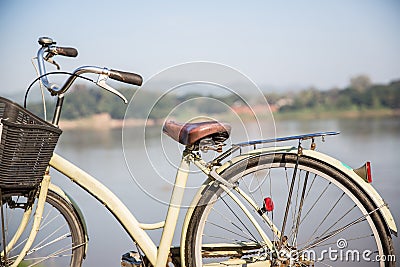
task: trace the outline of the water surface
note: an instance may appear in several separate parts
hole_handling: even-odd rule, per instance
[[[161,127],[154,127],[146,132],[144,141],[142,128],[133,128],[125,131],[124,146],[121,141],[122,129],[99,131],[68,130],[63,133],[58,147],[57,152],[97,178],[119,196],[140,222],[155,222],[163,220],[168,207],[163,203],[168,201],[175,173],[175,167],[179,162],[179,155],[183,147],[161,134]],[[400,138],[400,118],[379,118],[377,119],[334,119],[328,120],[294,121],[289,120],[276,122],[276,131],[278,136],[294,135],[319,131],[340,131],[341,135],[326,138],[326,142],[317,142],[317,149],[342,161],[354,168],[361,167],[367,160],[372,162],[373,185],[389,204],[392,212],[399,225],[400,209],[398,178],[398,173]],[[53,172],[53,182],[64,187],[67,192],[79,203],[87,221],[90,240],[88,255],[83,266],[119,266],[122,253],[135,249],[131,240],[108,211],[92,197],[60,175]],[[204,178],[195,172],[188,185],[190,188],[185,198],[186,205],[191,197]],[[240,130],[236,131],[233,124],[232,142],[246,141],[246,135]],[[273,125],[261,125],[268,138],[273,137]],[[162,231],[157,230],[149,232],[154,241],[158,243]],[[400,249],[399,239],[395,237],[395,248]],[[175,234],[174,245],[178,245],[179,235]],[[124,148],[128,166],[132,169],[130,174],[123,152]],[[247,125],[246,129],[252,129],[256,125]],[[237,129],[242,128],[238,124]]]

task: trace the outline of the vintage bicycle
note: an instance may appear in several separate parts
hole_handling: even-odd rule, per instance
[[[120,97],[127,103],[127,99],[115,89],[106,83],[107,78],[138,86],[142,85],[142,78],[137,74],[90,66],[83,66],[72,72],[61,87],[49,81],[44,62],[56,64],[53,58],[57,56],[76,57],[77,49],[57,46],[51,38],[41,37],[39,41],[40,47],[37,54],[40,81],[57,100],[52,122],[46,122],[19,105],[4,98],[0,98],[1,137],[0,152],[1,238],[1,265],[6,266],[81,266],[89,244],[88,232],[83,213],[76,202],[61,188],[51,182],[51,171],[58,171],[104,205],[122,226],[136,246],[135,251],[124,255],[122,264],[163,267],[168,265],[183,266],[327,266],[339,260],[339,264],[393,266],[396,262],[388,257],[395,254],[391,235],[397,235],[397,229],[387,204],[371,185],[371,167],[369,162],[356,170],[338,160],[316,151],[316,141],[336,135],[339,132],[322,132],[238,143],[224,149],[225,142],[229,139],[231,128],[229,124],[213,121],[182,123],[167,120],[163,126],[163,132],[185,147],[176,176],[165,220],[157,223],[140,223],[122,202],[107,188],[93,177],[61,156],[53,152],[61,132],[58,126],[66,93],[76,79],[87,73],[98,74],[96,85]],[[204,180],[186,213],[181,232],[179,246],[172,246],[186,184],[189,176],[190,165],[197,167],[204,175]],[[155,244],[146,231],[163,228],[160,244]],[[209,150],[218,152],[218,156],[207,162],[201,156]],[[324,257],[333,247],[336,251],[335,259]],[[275,144],[288,144],[282,147]]]

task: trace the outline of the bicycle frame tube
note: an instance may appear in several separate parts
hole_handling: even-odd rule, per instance
[[[190,154],[186,154],[184,150],[180,166],[177,174],[172,194],[164,227],[161,239],[157,257],[157,262],[155,267],[165,267],[168,258],[169,252],[173,237],[176,227],[180,209],[189,173],[189,162]]]
[[[145,224],[140,224],[129,210],[118,198],[115,194],[111,192],[108,188],[93,177],[65,159],[54,153],[49,165],[55,169],[71,179],[71,180],[93,196],[107,208],[119,222],[132,239],[138,244],[154,267],[164,267],[166,263],[175,230],[186,183],[189,172],[189,154],[184,153],[182,157],[180,168],[177,172],[176,178],[166,219],[159,248],[157,251],[157,247],[148,235],[141,226],[148,226]]]
[[[17,267],[20,262],[21,262],[28,252],[32,245],[39,230],[42,217],[48,189],[50,184],[50,176],[48,175],[44,175],[43,182],[42,180],[39,196],[37,205],[34,216],[34,219],[31,231],[29,236],[23,248],[17,258],[11,266],[12,267]],[[26,226],[25,222],[21,222],[23,225],[25,230]]]

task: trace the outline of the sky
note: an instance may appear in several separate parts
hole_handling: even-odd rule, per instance
[[[30,61],[39,47],[37,41],[39,36],[50,36],[61,46],[72,46],[80,50],[77,59],[57,58],[63,69],[70,71],[82,65],[95,65],[140,73],[145,81],[162,70],[177,64],[194,61],[209,61],[227,65],[242,72],[260,86],[272,90],[290,90],[313,86],[323,89],[346,86],[351,78],[361,74],[368,75],[374,83],[386,83],[400,78],[400,1],[396,0],[274,1],[175,1],[94,1],[90,0],[48,1],[22,1],[0,0],[0,79],[2,83],[0,95],[21,95],[35,77],[35,72]]]

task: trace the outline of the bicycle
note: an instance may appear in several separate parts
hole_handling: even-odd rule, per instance
[[[327,265],[315,254],[335,243],[340,250],[348,247],[361,249],[379,257],[395,254],[391,235],[397,235],[397,228],[387,205],[371,185],[371,169],[369,161],[362,168],[354,169],[331,157],[316,151],[316,139],[337,135],[339,132],[323,132],[238,143],[223,151],[223,147],[232,130],[229,124],[212,121],[193,123],[179,123],[168,120],[163,127],[163,132],[185,147],[177,173],[165,221],[151,224],[140,223],[122,202],[108,189],[93,177],[53,151],[61,131],[58,127],[65,94],[76,79],[85,73],[99,74],[97,85],[127,101],[123,95],[106,83],[107,78],[138,86],[142,85],[142,78],[137,74],[90,66],[76,68],[61,87],[48,81],[45,61],[56,64],[52,58],[58,55],[72,57],[77,55],[77,49],[56,46],[51,38],[43,37],[38,40],[40,45],[37,56],[40,75],[38,79],[57,100],[52,123],[44,121],[22,107],[4,98],[0,98],[1,137],[0,166],[0,183],[2,231],[1,246],[1,264],[7,266],[41,266],[45,265],[68,266],[81,266],[88,246],[88,236],[86,223],[78,204],[61,188],[51,183],[50,168],[56,170],[78,185],[104,205],[123,227],[137,247],[137,252],[123,255],[124,264],[161,267],[169,263],[178,266],[311,266],[321,263]],[[190,165],[196,166],[206,177],[190,205],[185,216],[179,246],[171,247],[176,227]],[[158,247],[151,239],[145,230],[164,229]],[[218,151],[219,155],[207,163],[201,155],[210,150]],[[378,261],[379,266],[395,266],[395,261]],[[280,146],[273,144],[293,141],[296,145]],[[310,142],[310,149],[304,148],[304,142]]]

